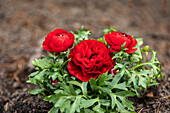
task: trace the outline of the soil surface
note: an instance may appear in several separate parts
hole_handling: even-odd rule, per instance
[[[75,31],[83,25],[85,29],[90,29],[93,33],[90,37],[99,38],[102,34],[102,30],[110,26],[113,26],[117,29],[128,34],[144,38],[144,45],[148,45],[155,50],[159,52],[158,57],[163,66],[162,73],[167,77],[164,79],[159,79],[160,85],[148,89],[146,94],[141,98],[133,97],[135,98],[130,98],[134,103],[135,111],[141,113],[170,113],[170,39],[170,1],[166,0],[166,4],[161,0],[133,0],[133,4],[129,5],[129,0],[65,0],[0,0],[0,113],[20,113],[24,112],[35,113],[40,113],[42,112],[47,113],[52,106],[50,103],[43,101],[43,99],[33,95],[28,94],[28,92],[31,88],[35,88],[36,86],[25,82],[28,78],[29,73],[33,72],[35,68],[31,65],[31,61],[36,58],[40,58],[43,52],[40,47],[41,44],[46,34],[56,28],[61,28]]]

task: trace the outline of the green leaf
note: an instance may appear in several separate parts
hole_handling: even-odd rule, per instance
[[[70,100],[66,100],[68,101],[63,102],[60,107],[60,111],[63,113],[65,110],[66,109],[69,107],[70,110],[70,102],[71,104]]]
[[[83,95],[87,98],[88,97],[87,92],[87,86],[88,82],[84,82],[80,83],[77,81],[70,81],[67,83],[75,85],[81,88]]]
[[[57,76],[58,77],[59,74],[60,76],[59,72],[55,72],[53,73],[49,76],[51,79],[51,76],[53,81],[56,80]]]
[[[81,101],[81,107],[86,108],[90,107],[91,106],[98,101],[97,97],[96,99],[92,99],[86,100]]]
[[[81,90],[82,88],[83,95],[87,98],[88,98],[87,91],[87,86],[88,82],[83,82],[82,85]]]
[[[53,57],[48,57],[44,55],[41,56],[45,58],[45,59],[49,59],[47,60],[53,59]]]
[[[139,77],[139,85],[140,85],[145,88],[147,88],[147,84],[148,82],[144,77],[140,76]]]
[[[50,110],[49,113],[58,113],[59,108],[57,108],[53,106]]]
[[[118,72],[111,82],[108,86],[109,89],[111,89],[115,88],[117,84],[122,77],[124,75],[125,71],[123,68],[122,70]]]
[[[128,90],[126,87],[126,82],[122,82],[124,83],[116,84],[115,88],[123,90]]]
[[[79,109],[80,103],[80,98],[81,100],[82,96],[77,96],[76,99],[72,105],[70,111],[70,113],[74,113],[75,111],[79,112],[81,110]]]
[[[103,30],[103,33],[106,34],[109,32],[110,33],[113,31],[118,31],[113,27],[108,27],[108,28]]]
[[[103,92],[105,93],[109,93],[112,92],[109,88],[103,87],[99,87],[98,85],[98,89]]]
[[[120,91],[122,92],[110,93],[109,94],[111,98],[111,108],[114,109],[116,105],[119,110],[119,112],[123,113],[130,112],[125,109],[126,106],[129,110],[134,111],[133,106],[132,104],[134,104],[125,98],[129,96],[134,96],[135,94],[129,91]]]
[[[95,112],[89,109],[84,109],[84,113],[93,113]]]
[[[75,91],[78,96],[82,91],[80,90],[82,89],[76,89]]]
[[[91,35],[91,32],[87,30],[84,30],[82,26],[80,30],[77,30],[77,33],[71,32],[74,34],[75,38],[75,43],[73,44],[77,45],[80,41],[87,40],[88,40],[88,35]]]
[[[135,96],[135,93],[133,93],[130,91],[121,91],[113,93],[115,95],[125,97],[131,96]]]
[[[135,52],[139,57],[140,60],[142,60],[142,55],[140,50],[140,46],[144,43],[143,42],[142,38],[136,38],[137,42],[136,46],[133,48],[137,48],[137,50]]]
[[[80,85],[82,84],[77,81],[68,81],[69,84],[72,84],[77,86],[81,88],[82,85]]]
[[[54,53],[49,52],[49,56],[53,58],[54,57]]]
[[[29,94],[37,94],[43,91],[45,91],[45,89],[31,89],[29,92]]]
[[[76,95],[76,93],[72,84],[69,84],[70,91],[72,95]]]
[[[135,89],[137,89],[137,87],[138,89],[136,76],[133,72],[132,75],[128,82],[129,86],[132,82],[133,84]]]
[[[45,69],[42,71],[33,78],[41,81],[43,81],[43,76],[45,75],[46,69]]]
[[[113,110],[116,104],[116,95],[115,95],[111,93],[109,93],[109,94],[111,98],[111,107]]]
[[[93,91],[97,90],[98,85],[97,84],[95,79],[91,79],[90,82],[89,80],[90,86]]]
[[[133,102],[132,102],[125,98],[119,97],[121,100],[124,106],[128,108],[129,110],[134,111],[134,109]]]
[[[32,60],[32,64],[35,66],[39,67],[43,69],[47,69],[51,68],[52,64],[51,62],[45,59],[39,59],[37,60],[36,58],[33,62]]]
[[[58,94],[63,92],[63,90],[58,89],[53,92],[56,94]]]
[[[37,84],[37,80],[33,78],[29,78],[29,80],[25,82],[30,83]]]
[[[102,104],[101,105],[109,107],[110,105],[110,100],[101,99],[98,101]]]
[[[57,95],[48,95],[50,96],[46,96],[44,99],[44,101],[46,101],[53,102],[57,100]]]
[[[63,89],[65,89],[63,90],[69,94],[73,94],[72,93],[69,87],[64,83],[58,83],[59,86]]]
[[[152,81],[152,83],[147,86],[159,85],[160,84],[156,81]]]
[[[123,103],[121,103],[117,100],[116,99],[116,104],[117,106],[120,111],[120,112],[124,111],[124,106],[121,104]]]
[[[106,81],[112,80],[113,78],[113,74],[109,74],[106,79]]]
[[[30,79],[25,82],[27,83],[32,83],[30,80]]]
[[[61,108],[60,107],[67,99],[63,97],[61,97],[60,99],[59,97],[59,101],[58,99],[54,106],[57,108],[57,107]]]
[[[122,50],[126,49],[124,48],[126,44],[126,42],[121,45],[121,50]]]
[[[101,86],[104,82],[106,79],[108,75],[107,71],[106,73],[101,74],[103,75],[98,76],[97,81],[96,79],[98,86]]]
[[[115,67],[114,65],[114,70],[118,69],[122,69],[126,67],[122,64],[118,63],[116,63]]]
[[[38,71],[34,72],[29,75],[29,77],[33,77],[39,73]]]
[[[102,107],[101,109],[101,106],[99,102],[98,105],[97,105],[92,109],[95,111],[99,113],[105,113],[106,109],[105,111]]]

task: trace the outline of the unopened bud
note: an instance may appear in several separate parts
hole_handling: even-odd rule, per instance
[[[120,72],[118,71],[120,70],[116,70],[116,73]]]
[[[143,42],[143,40],[140,40],[139,42],[139,46],[142,46]]]
[[[55,79],[54,82],[51,78],[50,80],[51,84],[56,85],[58,84],[58,79]]]
[[[148,54],[148,52],[146,52],[146,57]]]
[[[149,46],[146,46],[143,48],[146,52],[149,48]]]

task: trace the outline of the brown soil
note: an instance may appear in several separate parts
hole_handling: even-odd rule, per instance
[[[112,26],[121,31],[135,36],[144,38],[145,45],[150,45],[150,47],[159,52],[158,57],[163,66],[163,70],[162,73],[167,77],[164,79],[160,79],[160,85],[150,88],[142,98],[131,98],[134,103],[136,112],[151,113],[166,113],[170,112],[170,40],[170,4],[169,0],[163,7],[163,0],[133,0],[133,5],[131,9],[129,6],[129,1],[127,0],[66,0],[68,1],[60,0],[0,0],[0,112],[4,113],[19,112],[48,112],[52,105],[35,96],[28,94],[28,90],[37,87],[31,84],[26,84],[25,82],[28,78],[29,73],[33,72],[33,68],[30,62],[34,59],[40,57],[42,53],[40,46],[45,35],[55,28],[61,28],[74,31],[84,25],[85,28],[91,30],[93,33],[91,37],[98,38],[102,35],[102,29]]]

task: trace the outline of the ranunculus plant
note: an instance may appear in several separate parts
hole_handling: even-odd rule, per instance
[[[28,83],[32,83],[41,87],[38,89],[33,89],[28,92],[31,94],[37,94],[45,100],[51,103],[54,105],[48,113],[73,113],[77,112],[84,113],[105,113],[119,112],[123,113],[134,112],[133,102],[131,102],[127,97],[136,96],[140,97],[146,92],[147,88],[153,85],[157,85],[156,79],[165,77],[161,73],[161,65],[156,56],[157,52],[154,51],[147,46],[142,49],[142,38],[135,38],[125,33],[118,32],[118,31],[111,27],[104,30],[104,36],[98,39],[88,39],[88,35],[90,35],[90,31],[86,31],[82,29],[76,33],[72,32],[69,33],[65,30],[57,29],[49,33],[43,42],[42,47],[49,52],[49,56],[45,56],[41,59],[36,59],[32,62],[35,67],[35,72],[31,73],[29,77]],[[148,53],[152,54],[152,58],[147,62],[146,59]]]

